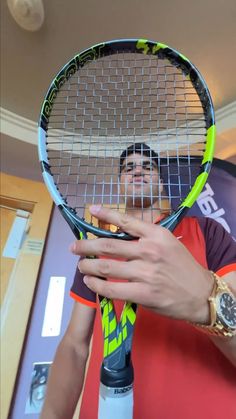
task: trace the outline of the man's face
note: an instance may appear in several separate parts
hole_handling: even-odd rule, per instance
[[[123,197],[128,207],[146,208],[152,206],[156,202],[161,199],[160,195],[163,190],[163,185],[159,175],[157,165],[147,156],[136,153],[130,155],[124,160],[121,171],[120,180],[120,192]]]

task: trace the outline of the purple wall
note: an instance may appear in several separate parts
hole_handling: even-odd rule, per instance
[[[52,220],[45,248],[44,255],[38,282],[38,287],[35,299],[23,357],[18,382],[15,393],[16,395],[13,410],[12,408],[11,419],[38,418],[39,414],[25,414],[25,409],[30,389],[33,366],[34,362],[48,362],[52,361],[57,346],[64,332],[69,320],[73,301],[69,296],[69,292],[72,282],[78,258],[72,255],[68,250],[69,246],[73,241],[74,237],[68,226],[63,219],[57,209],[54,209]],[[41,334],[46,300],[47,296],[49,280],[51,276],[66,276],[66,285],[63,310],[61,332],[60,336],[54,337],[42,337]]]

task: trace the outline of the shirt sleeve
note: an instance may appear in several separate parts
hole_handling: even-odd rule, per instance
[[[87,287],[83,280],[84,275],[79,271],[78,267],[77,267],[74,278],[73,284],[70,290],[70,296],[75,300],[80,302],[81,303],[89,306],[95,308],[97,307],[96,298],[96,294]]]
[[[209,269],[217,273],[221,276],[229,272],[236,270],[236,243],[232,237],[224,228],[221,224],[213,219],[205,217],[201,217],[199,220],[199,224],[203,233],[205,239],[206,247],[206,253],[208,265]]]

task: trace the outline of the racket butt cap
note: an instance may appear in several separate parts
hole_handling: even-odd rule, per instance
[[[108,387],[112,387],[119,388],[126,387],[132,384],[134,379],[134,372],[132,363],[131,361],[128,365],[123,368],[118,370],[110,369],[106,368],[104,364],[102,364],[100,374],[100,379],[101,383]]]

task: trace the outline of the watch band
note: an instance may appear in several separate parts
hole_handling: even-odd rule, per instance
[[[236,328],[232,328],[224,324],[217,312],[217,308],[216,301],[217,296],[222,293],[227,293],[236,301],[235,297],[232,293],[225,281],[213,272],[211,270],[214,280],[214,285],[212,293],[208,300],[210,308],[210,314],[211,324],[207,325],[197,323],[193,323],[195,327],[205,333],[212,336],[216,336],[226,338],[231,338],[236,335]]]

